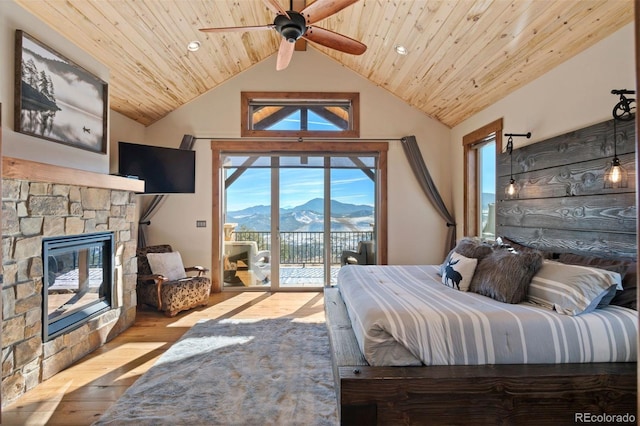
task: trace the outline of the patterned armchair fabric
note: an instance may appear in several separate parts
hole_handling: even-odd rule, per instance
[[[199,306],[207,306],[211,288],[210,278],[202,276],[206,269],[199,267],[193,267],[185,268],[186,273],[197,272],[198,276],[189,277],[181,280],[169,281],[153,274],[146,255],[150,253],[165,253],[172,252],[171,245],[157,245],[137,249],[138,268],[137,291],[138,302],[155,307],[166,315],[172,317],[183,311]]]

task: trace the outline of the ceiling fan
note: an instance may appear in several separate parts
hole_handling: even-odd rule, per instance
[[[281,70],[287,67],[293,55],[296,40],[302,37],[308,41],[350,54],[359,55],[366,51],[367,46],[358,41],[346,36],[314,25],[315,23],[336,13],[359,0],[317,0],[299,12],[291,10],[285,11],[276,0],[263,0],[266,6],[277,14],[272,25],[208,28],[199,29],[204,32],[257,31],[268,29],[275,29],[282,37],[278,52],[276,69]],[[294,9],[290,0],[290,9]]]

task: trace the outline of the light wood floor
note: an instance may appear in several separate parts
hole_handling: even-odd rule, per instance
[[[288,317],[313,322],[324,321],[323,294],[314,292],[288,293],[268,293],[258,292],[230,293],[212,294],[209,307],[184,312],[173,318],[168,318],[157,312],[149,309],[138,310],[136,322],[132,327],[101,348],[27,393],[16,402],[2,409],[2,425],[91,425],[142,374],[154,364],[158,357],[200,319],[233,318],[277,318]]]

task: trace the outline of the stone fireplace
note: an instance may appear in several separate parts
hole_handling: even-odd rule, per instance
[[[4,157],[3,161],[2,200],[2,239],[3,261],[2,310],[2,406],[12,402],[24,393],[90,353],[132,325],[135,320],[136,304],[135,290],[137,266],[135,254],[137,243],[137,218],[135,194],[142,191],[143,183],[117,177],[46,165]],[[43,244],[52,240],[66,240],[70,235],[82,239],[92,235],[110,235],[112,239],[113,266],[109,266],[111,277],[104,278],[112,282],[108,306],[103,303],[96,305],[83,322],[55,332],[47,341],[42,333],[52,325],[46,323],[45,284],[44,274],[51,276],[50,260],[43,261]],[[77,269],[79,274],[95,273],[95,269],[88,266]],[[56,274],[63,274],[65,267],[59,265]]]

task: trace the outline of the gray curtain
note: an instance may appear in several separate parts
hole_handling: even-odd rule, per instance
[[[138,247],[141,248],[146,247],[146,227],[150,225],[150,219],[157,211],[162,202],[167,195],[155,195],[141,214],[138,230]],[[188,150],[192,150],[196,139],[193,135],[184,135],[179,147],[181,149]]]
[[[446,225],[449,229],[445,249],[445,255],[455,247],[456,233],[456,226],[455,219],[445,205],[435,185],[425,164],[416,140],[415,136],[406,136],[401,139],[402,146],[413,171],[421,187],[429,200],[446,223]]]

